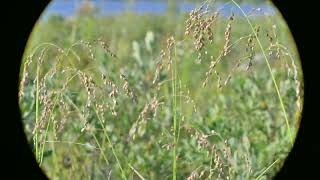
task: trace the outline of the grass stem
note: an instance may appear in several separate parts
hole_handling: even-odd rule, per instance
[[[259,180],[271,167],[279,161],[279,159],[278,159],[275,161],[261,173],[255,180]]]
[[[35,124],[38,125],[39,119],[39,90],[40,92],[39,85],[39,77],[40,67],[39,63],[37,63],[36,78],[36,116],[36,120]],[[38,131],[36,128],[35,133],[35,143],[34,141],[35,146],[36,156],[36,160],[39,161],[39,157],[40,157],[38,153]]]
[[[240,10],[244,16],[250,26],[252,31],[254,34],[260,48],[262,52],[266,63],[270,74],[274,84],[278,97],[279,100],[281,105],[281,108],[283,112],[285,119],[289,135],[291,144],[293,147],[293,139],[290,126],[289,123],[286,110],[284,106],[284,105],[279,89],[276,81],[272,71],[271,66],[268,59],[265,51],[258,37],[250,20],[247,15],[240,6],[240,5],[233,0],[231,0]]]

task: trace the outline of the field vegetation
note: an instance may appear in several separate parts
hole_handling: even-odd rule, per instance
[[[26,136],[38,162],[46,174],[53,179],[247,179],[270,179],[279,171],[294,142],[295,136],[298,129],[303,97],[303,83],[299,57],[287,26],[277,11],[274,15],[254,15],[256,11],[235,13],[231,10],[227,17],[221,15],[214,1],[208,0],[201,3],[189,13],[139,14],[129,11],[113,16],[98,16],[90,6],[84,4],[75,16],[68,18],[56,15],[52,15],[38,22],[31,35],[21,66],[21,79],[19,100]],[[228,1],[234,8],[239,10],[238,1]]]

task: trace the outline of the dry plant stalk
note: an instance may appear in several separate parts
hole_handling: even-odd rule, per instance
[[[208,178],[213,178],[213,172],[216,172],[216,178],[230,178],[230,169],[229,160],[231,157],[231,150],[226,141],[220,143],[221,147],[211,143],[209,137],[217,135],[217,133],[213,131],[208,134],[201,133],[197,130],[192,128],[186,128],[187,133],[196,139],[198,149],[206,151],[213,156],[213,166],[210,165]],[[196,62],[201,62],[202,52],[206,45],[207,41],[212,44],[214,39],[213,30],[213,25],[217,18],[218,12],[213,13],[211,16],[205,16],[209,11],[203,11],[202,7],[191,11],[186,22],[185,35],[193,37],[194,49],[198,54]],[[239,58],[223,83],[219,72],[215,68],[221,61],[231,50],[231,39],[232,23],[234,20],[234,13],[228,19],[224,34],[224,43],[221,51],[218,57],[214,60],[214,56],[210,56],[210,63],[203,86],[207,85],[209,77],[214,73],[217,78],[218,84],[218,88],[222,88],[228,84],[233,74],[239,67],[243,60],[248,59],[248,63],[246,68],[247,72],[251,68],[253,60],[255,56],[255,35],[251,34],[248,38],[246,46],[246,57]],[[85,107],[88,109],[93,105],[99,113],[103,113],[107,107],[111,112],[112,116],[118,116],[117,108],[120,94],[119,88],[116,83],[102,74],[102,79],[106,89],[111,104],[98,103],[99,99],[96,97],[98,88],[92,77],[82,71],[78,70],[80,80],[86,91],[87,99]],[[48,77],[53,77],[57,70],[57,64],[50,72],[45,75],[40,83],[40,101],[43,106],[41,114],[40,121],[35,126],[33,132],[44,130],[46,124],[54,108],[53,97],[58,96],[54,92],[47,89],[45,82]],[[156,115],[158,107],[164,102],[160,102],[160,98],[154,96],[151,100],[145,104],[137,119],[133,124],[129,132],[129,137],[135,138],[142,125],[147,123],[147,121]],[[160,59],[157,63],[153,84],[156,83],[163,68],[164,60],[167,57],[167,70],[171,68],[173,60],[173,53],[176,43],[176,39],[172,36],[167,39],[166,49],[160,51]],[[62,97],[59,100],[59,106],[63,120],[57,121],[55,115],[51,116],[54,126],[56,132],[55,137],[62,132],[63,127],[66,122],[67,116],[70,109]],[[122,89],[127,96],[132,99],[133,102],[138,103],[138,98],[134,90],[130,84],[126,76],[120,72],[120,78],[123,82]],[[24,66],[24,71],[20,86],[19,97],[23,97],[23,91],[25,82],[28,76],[27,69],[32,62],[32,56],[29,56]],[[300,84],[296,64],[292,60],[292,66],[294,69],[294,78],[296,85],[297,102],[300,101]],[[279,60],[283,53],[278,44],[273,44],[274,39],[267,33],[270,43],[270,53],[272,47],[276,47],[276,56]],[[110,49],[106,43],[99,38],[96,42],[112,57],[117,57]],[[186,95],[180,89],[180,96],[186,97],[186,103],[192,103],[194,112],[197,112],[194,101],[190,96],[190,92],[188,89]],[[89,51],[90,57],[94,60],[93,43],[90,42],[80,41]],[[206,171],[205,169],[199,173],[195,169],[188,178],[189,180],[203,177]],[[252,171],[251,163],[246,155],[245,160],[246,166],[250,174]],[[40,66],[43,62],[43,58],[44,50],[38,60]],[[85,130],[89,122],[87,118],[84,118],[86,121],[81,132]],[[168,149],[174,147],[173,143],[162,146]],[[260,26],[257,26],[255,30],[257,35],[260,30]],[[66,86],[61,89],[65,90]],[[39,141],[44,143],[44,140]]]
[[[107,77],[106,76],[102,74],[102,78],[104,82],[104,85],[110,88],[108,96],[112,99],[112,105],[107,107],[111,108],[110,109],[113,116],[117,116],[118,114],[116,110],[117,103],[118,105],[117,98],[119,93],[119,89],[117,85],[111,80],[107,80]]]
[[[202,51],[205,45],[205,41],[207,40],[211,45],[213,42],[213,38],[214,40],[212,26],[214,22],[215,22],[218,15],[218,11],[214,13],[209,17],[204,16],[209,12],[207,11],[202,12],[203,6],[201,7],[191,11],[189,15],[189,17],[186,21],[185,34],[187,36],[191,36],[194,40],[194,45],[195,51],[199,53],[198,54],[196,61],[197,63],[201,63]]]
[[[135,139],[137,132],[141,127],[141,125],[147,123],[147,120],[151,118],[151,117],[155,117],[157,110],[159,106],[160,105],[164,103],[158,101],[156,98],[157,97],[153,97],[151,101],[151,102],[145,104],[145,105],[143,109],[140,113],[137,120],[136,121],[132,126],[129,132],[129,137]]]
[[[127,95],[131,98],[133,102],[137,103],[137,97],[132,88],[129,87],[129,83],[125,75],[121,73],[120,75],[120,79],[124,81],[123,88],[123,89]]]

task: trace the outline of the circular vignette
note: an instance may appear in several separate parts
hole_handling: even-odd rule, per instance
[[[317,136],[317,128],[318,122],[314,122],[313,113],[315,113],[313,104],[311,99],[315,99],[312,94],[316,94],[315,90],[311,90],[311,82],[314,77],[312,73],[313,69],[312,66],[314,66],[309,59],[313,59],[312,51],[313,39],[310,31],[308,36],[309,28],[303,28],[308,26],[308,22],[301,20],[311,17],[311,16],[308,12],[307,4],[295,1],[289,3],[281,0],[271,0],[280,11],[290,30],[298,52],[299,52],[301,66],[303,73],[304,89],[303,108],[301,113],[300,124],[294,145],[286,159],[280,172],[275,177],[275,179],[283,179],[291,177],[295,178],[308,176],[309,177],[316,175],[316,167],[308,160],[319,158],[319,143],[315,142],[313,138]]]
[[[41,169],[36,161],[35,157],[30,148],[30,146],[27,141],[22,122],[21,114],[18,102],[17,94],[14,95],[14,115],[7,116],[13,118],[12,121],[6,121],[9,125],[7,129],[12,136],[14,138],[10,140],[10,146],[12,156],[4,157],[9,159],[8,163],[4,165],[9,167],[8,171],[3,172],[13,179],[17,178],[34,179],[48,179]],[[19,73],[21,65],[23,55],[27,43],[33,28],[41,14],[43,13],[50,2],[50,0],[42,0],[44,1],[23,2],[19,2],[19,4],[11,4],[10,8],[11,7],[15,7],[16,12],[19,12],[19,14],[13,16],[9,21],[16,22],[20,22],[12,24],[12,29],[9,34],[12,33],[14,37],[9,40],[15,42],[14,47],[15,52],[11,54],[13,58],[15,67],[11,69],[10,67],[10,73],[14,69],[13,90],[11,90],[9,94],[12,92],[16,92],[16,86],[19,81]],[[10,110],[5,112],[9,114]]]
[[[287,20],[285,21],[289,24]],[[297,138],[299,138],[299,133],[298,136]],[[280,11],[282,10],[280,9],[279,7]],[[299,129],[299,131],[300,131],[300,130]],[[284,166],[284,168],[285,168],[285,167]]]

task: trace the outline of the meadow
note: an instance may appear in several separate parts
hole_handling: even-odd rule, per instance
[[[281,168],[284,161],[291,149],[299,126],[300,115],[303,102],[303,79],[298,53],[288,28],[278,11],[275,15],[259,15],[232,12],[226,17],[220,14],[213,1],[208,0],[198,4],[197,8],[188,13],[175,14],[169,11],[163,15],[139,14],[129,11],[113,16],[98,16],[90,6],[82,6],[76,15],[70,18],[54,15],[37,23],[27,45],[21,67],[21,79],[19,100],[26,136],[40,166],[50,179],[244,179],[271,179]],[[239,8],[237,2],[229,1],[235,9]]]

